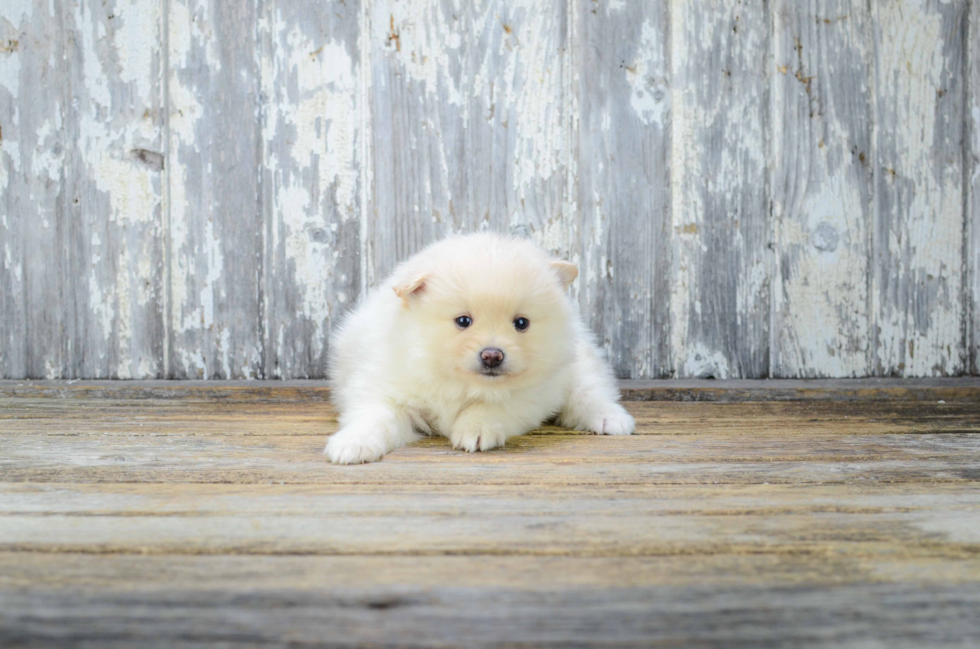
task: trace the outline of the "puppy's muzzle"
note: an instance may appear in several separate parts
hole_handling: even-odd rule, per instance
[[[502,350],[495,348],[485,348],[480,353],[481,362],[484,368],[488,369],[492,369],[496,368],[502,364],[504,359],[504,354]]]

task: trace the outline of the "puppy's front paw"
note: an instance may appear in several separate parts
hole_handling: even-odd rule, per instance
[[[610,404],[609,408],[593,417],[587,428],[591,432],[601,435],[631,435],[635,430],[635,420],[620,404]]]
[[[454,448],[470,452],[485,451],[495,448],[504,446],[506,439],[506,434],[502,426],[491,425],[479,425],[466,428],[459,427],[452,430],[450,440]]]
[[[381,436],[352,434],[354,432],[347,429],[343,429],[329,438],[324,452],[333,463],[340,464],[354,464],[374,462],[380,459],[386,452],[386,447]]]

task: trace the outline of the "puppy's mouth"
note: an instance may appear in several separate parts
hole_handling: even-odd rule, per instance
[[[491,377],[500,377],[506,375],[508,372],[499,367],[493,368],[481,368],[479,372],[482,376]]]

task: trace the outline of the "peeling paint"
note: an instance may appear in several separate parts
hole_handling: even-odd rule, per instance
[[[0,19],[4,20],[12,24],[17,25],[21,24],[25,18],[29,21],[33,15],[34,5],[34,0],[5,0],[0,6]]]
[[[679,1],[671,3],[672,120],[670,173],[672,230],[678,233],[695,226],[698,235],[683,234],[674,239],[670,306],[672,355],[679,376],[688,376],[689,350],[698,349],[703,358],[725,357],[728,376],[762,377],[769,373],[769,281],[766,104],[768,82],[764,56],[768,34],[766,10],[764,5],[712,2],[696,5]]]
[[[956,374],[964,367],[965,352],[962,335],[963,227],[962,119],[955,119],[961,103],[963,41],[959,40],[966,3],[961,1],[942,4],[903,2],[878,8],[876,29],[878,81],[878,121],[895,126],[879,132],[878,165],[895,173],[877,175],[878,227],[874,242],[879,261],[874,278],[873,303],[876,320],[878,370],[886,374],[921,376]],[[908,344],[914,343],[915,355]]]
[[[977,224],[980,142],[976,44],[963,42],[966,11],[976,27],[977,5],[958,0],[845,6],[821,0],[808,9],[789,3],[573,3],[524,0],[388,0],[246,3],[231,11],[214,0],[116,0],[68,4],[9,0],[0,6],[0,305],[4,314],[0,376],[241,378],[323,376],[328,332],[341,314],[400,259],[449,232],[504,230],[525,236],[581,266],[571,291],[622,376],[780,376],[949,375],[975,366],[980,335]],[[65,294],[74,296],[71,312],[58,306]],[[969,64],[970,88],[958,77]]]
[[[632,89],[630,100],[631,106],[644,124],[655,123],[663,127],[670,107],[670,95],[666,80],[661,75],[658,79],[658,72],[665,70],[664,49],[661,45],[663,40],[648,19],[642,26],[641,35],[637,50],[639,57],[632,64],[624,67],[627,80]]]

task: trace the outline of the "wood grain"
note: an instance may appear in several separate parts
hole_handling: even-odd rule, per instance
[[[778,401],[868,401],[947,402],[980,400],[980,378],[954,378],[904,379],[846,379],[798,380],[794,379],[713,381],[691,379],[627,380],[618,383],[624,401],[692,401],[715,402]],[[250,381],[193,380],[173,381],[162,380],[146,381],[36,381],[0,380],[0,397],[123,400],[158,399],[185,399],[229,402],[327,402],[331,396],[328,381],[316,380]]]
[[[872,305],[876,374],[901,376],[957,374],[965,367],[962,288],[963,276],[963,136],[964,120],[957,107],[965,104],[964,63],[966,48],[967,3],[955,2],[904,2],[875,4],[876,114],[877,129],[875,163],[876,220],[874,229]]]
[[[309,5],[289,0],[184,0],[52,2],[9,0],[0,13],[0,378],[324,378],[329,331],[341,315],[401,260],[446,233],[490,229],[529,237],[581,267],[570,291],[619,375],[624,378],[946,376],[980,372],[980,258],[976,6],[967,0],[875,3],[823,0],[789,3],[487,0],[483,2],[339,0]]]
[[[772,183],[775,238],[772,374],[776,376],[864,376],[870,372],[869,341],[868,280],[870,264],[870,228],[873,218],[871,149],[873,61],[869,47],[872,23],[866,3],[834,0],[809,2],[777,2],[774,6],[774,48],[772,160],[776,161]]]
[[[68,146],[65,184],[71,280],[68,291],[74,316],[70,337],[71,361],[70,375],[123,379],[160,377],[164,370],[164,295],[166,279],[163,239],[166,183],[165,170],[164,3],[156,1],[137,4],[84,2],[64,4],[69,88],[72,92],[65,123]]]
[[[980,3],[972,2],[970,6],[967,60],[968,64],[967,131],[969,138],[969,151],[966,162],[969,181],[966,187],[968,198],[965,208],[965,229],[964,243],[966,247],[966,284],[964,292],[964,336],[967,341],[969,356],[969,373],[980,376]]]
[[[769,376],[770,290],[770,225],[766,161],[770,66],[767,44],[769,13],[767,4],[714,0],[702,3],[675,2],[671,4],[672,125],[671,146],[671,194],[672,215],[671,342],[675,376],[694,378],[755,378]]]
[[[258,378],[263,376],[263,295],[264,223],[258,200],[258,187],[261,144],[259,120],[256,7],[254,1],[229,3],[215,0],[170,0],[168,7],[169,60],[168,81],[169,123],[169,293],[167,378]]]
[[[574,211],[581,214],[578,295],[582,311],[618,375],[625,378],[671,376],[672,366],[670,354],[670,279],[669,164],[670,102],[667,5],[663,3],[600,4],[587,0],[575,3],[572,17],[576,79],[573,91],[577,127]]]
[[[262,131],[261,201],[265,228],[263,315],[264,337],[263,375],[270,378],[325,378],[327,371],[327,339],[332,325],[359,297],[361,270],[362,112],[360,85],[361,64],[358,40],[361,7],[358,2],[340,0],[314,6],[298,1],[259,2],[258,36],[262,49],[256,53],[259,71]]]
[[[0,375],[7,377],[67,378],[71,376],[71,331],[73,324],[70,283],[68,200],[65,187],[65,166],[68,154],[65,127],[68,100],[68,72],[64,47],[65,40],[60,5],[52,13],[46,0],[5,4],[0,9]]]
[[[370,107],[371,111],[371,176],[365,247],[365,287],[380,283],[395,265],[434,240],[449,233],[490,229],[531,237],[557,254],[568,255],[575,232],[571,215],[565,212],[567,141],[564,107],[564,76],[567,56],[565,3],[560,1],[463,3],[432,1],[406,3],[372,0],[369,4]]]
[[[521,590],[505,586],[491,590],[448,587],[422,589],[409,587],[367,588],[348,585],[332,590],[271,590],[237,595],[204,590],[99,592],[80,604],[66,591],[38,592],[16,597],[0,594],[0,640],[26,647],[85,646],[78,638],[91,638],[99,647],[238,646],[325,646],[371,645],[391,645],[392,641],[467,647],[518,646],[610,646],[625,647],[680,646],[753,648],[786,646],[843,647],[886,645],[893,647],[961,647],[975,644],[979,593],[975,584],[931,586],[889,583],[834,585],[817,589],[699,586],[631,588],[604,591],[591,588]],[[166,620],[147,622],[149,611],[167,611]]]
[[[370,465],[338,468],[323,459],[324,436],[337,429],[334,410],[310,384],[149,383],[0,384],[0,394],[19,386],[21,396],[0,396],[0,642],[5,646],[246,646],[331,643],[489,646],[650,645],[720,646],[968,646],[977,640],[980,563],[980,400],[968,391],[949,401],[911,390],[922,399],[853,400],[860,382],[843,382],[843,397],[784,401],[636,401],[625,404],[638,419],[638,435],[601,438],[548,425],[487,454],[453,451],[444,439],[426,439]],[[975,389],[976,379],[932,381],[932,389]],[[784,399],[785,387],[767,393]]]

